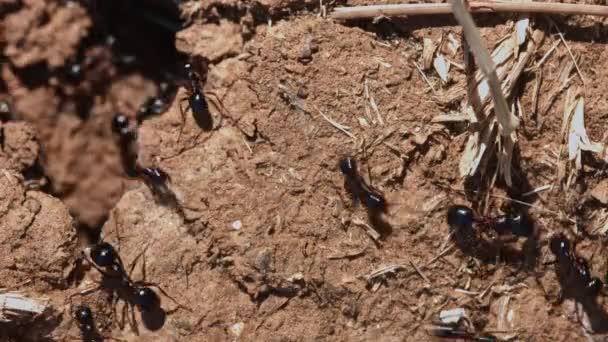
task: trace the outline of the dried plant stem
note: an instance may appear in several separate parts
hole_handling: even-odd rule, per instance
[[[458,22],[462,25],[464,35],[472,53],[474,55],[479,67],[488,81],[491,95],[494,101],[494,105],[497,119],[502,128],[501,135],[507,138],[516,129],[519,123],[517,118],[510,111],[507,103],[502,91],[501,85],[495,70],[495,66],[490,55],[481,38],[479,31],[475,25],[471,16],[466,6],[462,0],[451,0],[453,13]]]
[[[598,5],[594,5],[536,2],[471,1],[469,4],[470,11],[476,13],[506,13],[530,13],[549,14],[572,15],[585,15],[608,16],[608,6]],[[432,4],[406,4],[340,7],[334,9],[331,17],[335,19],[350,19],[373,18],[380,16],[400,16],[433,15],[448,14],[452,13],[452,9],[449,3],[434,3]]]

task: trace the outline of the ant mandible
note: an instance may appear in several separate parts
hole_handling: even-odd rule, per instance
[[[568,285],[574,287],[575,293],[580,293],[586,296],[594,297],[598,295],[603,287],[603,283],[600,279],[591,276],[590,270],[587,261],[581,257],[577,257],[567,238],[564,235],[560,234],[553,237],[550,241],[550,249],[557,259],[557,266],[556,271],[562,285],[558,302],[561,302],[564,298],[564,291]]]
[[[482,227],[488,227],[492,229],[499,235],[511,234],[516,236],[527,237],[533,233],[533,225],[530,219],[525,215],[521,213],[511,213],[506,215],[502,215],[494,217],[480,217],[476,216],[471,208],[461,205],[454,205],[449,208],[447,216],[448,225],[453,228],[470,230],[474,224],[478,224]]]

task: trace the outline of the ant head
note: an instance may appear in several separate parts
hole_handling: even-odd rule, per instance
[[[570,249],[570,243],[562,234],[555,236],[551,239],[550,244],[550,248],[553,254],[557,256],[563,256],[569,253]]]
[[[112,121],[112,130],[114,133],[123,134],[126,132],[129,126],[129,121],[128,117],[120,113],[115,115]]]
[[[449,226],[453,226],[457,228],[463,228],[467,227],[472,226],[474,221],[474,217],[472,209],[468,207],[461,205],[455,205],[448,208],[447,221]]]
[[[75,315],[76,320],[81,324],[91,324],[93,320],[93,315],[91,310],[88,306],[84,305],[83,305],[76,308]]]
[[[140,307],[142,311],[149,311],[154,308],[158,306],[160,302],[160,299],[154,291],[147,287],[134,288],[134,301],[136,305]]]
[[[104,242],[99,244],[92,248],[91,253],[91,257],[96,264],[101,267],[106,267],[111,265],[114,263],[116,256],[113,246],[108,243]]]
[[[356,161],[352,158],[351,157],[347,157],[342,159],[339,161],[339,166],[340,170],[344,175],[351,176],[355,175],[357,171]]]

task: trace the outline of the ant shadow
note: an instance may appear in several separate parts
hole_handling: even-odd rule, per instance
[[[572,279],[573,274],[565,274],[562,272],[557,272],[558,281],[562,290],[562,300],[566,298],[572,299],[576,303],[581,305],[588,318],[592,330],[594,334],[608,333],[608,312],[597,302],[597,296],[589,295],[585,290],[580,288],[577,284],[576,279]]]
[[[393,231],[393,227],[383,216],[383,212],[375,211],[367,208],[369,222],[372,228],[378,232],[383,239],[391,235]]]
[[[161,329],[164,325],[166,321],[167,313],[166,311],[159,307],[151,310],[142,312],[141,316],[143,325],[150,331],[156,331]]]

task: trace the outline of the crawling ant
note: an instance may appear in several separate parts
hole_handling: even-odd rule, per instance
[[[564,299],[564,290],[571,286],[577,294],[581,294],[587,297],[596,297],[600,292],[603,286],[602,280],[592,276],[587,261],[582,258],[575,255],[574,248],[571,248],[569,240],[564,235],[560,234],[553,237],[550,241],[550,249],[557,259],[557,264],[556,271],[562,285],[560,292],[558,303]]]
[[[169,106],[168,99],[173,95],[175,91],[175,87],[173,83],[166,82],[162,82],[159,86],[159,94],[153,97],[149,97],[140,107],[136,115],[136,119],[138,124],[140,124],[149,117],[159,115],[165,112]]]
[[[352,157],[347,157],[339,161],[339,167],[341,172],[345,178],[345,187],[352,196],[356,205],[359,201],[363,202],[368,209],[370,213],[376,214],[381,213],[386,211],[386,202],[383,196],[379,192],[374,190],[365,182],[358,172],[356,161]]]
[[[87,306],[82,305],[76,308],[76,310],[74,314],[75,318],[79,325],[79,329],[81,334],[82,340],[88,342],[101,341],[101,337],[97,334],[94,323],[93,316],[91,309]]]
[[[166,172],[159,168],[143,167],[139,165],[138,161],[137,140],[136,127],[132,127],[129,120],[125,115],[118,114],[113,118],[112,125],[112,131],[119,137],[119,141],[121,160],[125,172],[129,177],[141,179],[151,190],[156,197],[160,199],[162,203],[169,204],[176,204],[176,200],[175,195],[169,187],[170,177]]]
[[[455,205],[448,208],[447,220],[450,227],[468,230],[472,228],[473,224],[478,224],[479,226],[493,229],[499,235],[505,235],[510,234],[521,237],[529,237],[533,232],[533,225],[529,217],[521,213],[511,213],[506,215],[502,215],[494,217],[477,217],[471,208],[461,205]]]
[[[121,298],[128,304],[123,307],[121,323],[118,324],[121,329],[124,327],[124,320],[128,315],[129,307],[131,310],[130,318],[126,318],[132,330],[137,334],[138,330],[135,320],[135,315],[134,308],[136,308],[143,314],[147,314],[155,312],[162,311],[160,297],[150,287],[155,287],[164,295],[173,301],[180,308],[188,309],[176,301],[163,289],[159,285],[145,281],[145,254],[147,247],[140,254],[135,257],[129,271],[127,272],[120,257],[113,246],[105,241],[94,246],[85,248],[83,252],[84,259],[92,266],[102,274],[103,278],[101,283],[94,288],[77,293],[71,296],[88,294],[103,288],[111,289],[113,294],[116,294],[113,300],[112,307],[116,318],[116,306]],[[138,259],[143,256],[142,272],[144,277],[144,280],[134,281],[130,278]]]
[[[213,124],[209,109],[208,103],[202,88],[205,80],[201,75],[207,64],[202,58],[192,58],[194,59],[184,65],[184,69],[187,75],[188,83],[186,87],[187,95],[180,100],[180,110],[182,122],[182,126],[178,135],[178,141],[180,140],[186,120],[185,112],[191,110],[195,119],[204,130],[212,130]],[[217,126],[220,127],[223,116],[222,111],[225,109],[220,98],[214,93],[208,92],[215,97],[220,109],[220,120]],[[185,108],[182,106],[183,102],[188,102]],[[195,60],[196,64],[197,70],[195,70]]]
[[[101,342],[105,339],[113,340],[118,341],[122,341],[122,340],[110,337],[106,337],[99,334],[96,328],[92,311],[88,306],[84,305],[79,305],[73,313],[74,318],[78,324],[78,327],[80,331],[80,339],[84,342]]]
[[[170,176],[166,172],[159,168],[150,168],[146,167],[144,168],[138,168],[138,175],[144,182],[160,202],[164,204],[175,205],[177,204],[177,199],[173,191],[169,187],[168,185],[171,180]]]
[[[444,338],[460,339],[472,341],[483,342],[496,342],[497,340],[495,336],[487,334],[480,334],[474,333],[458,327],[458,324],[438,324],[431,329],[431,334],[437,337]]]

